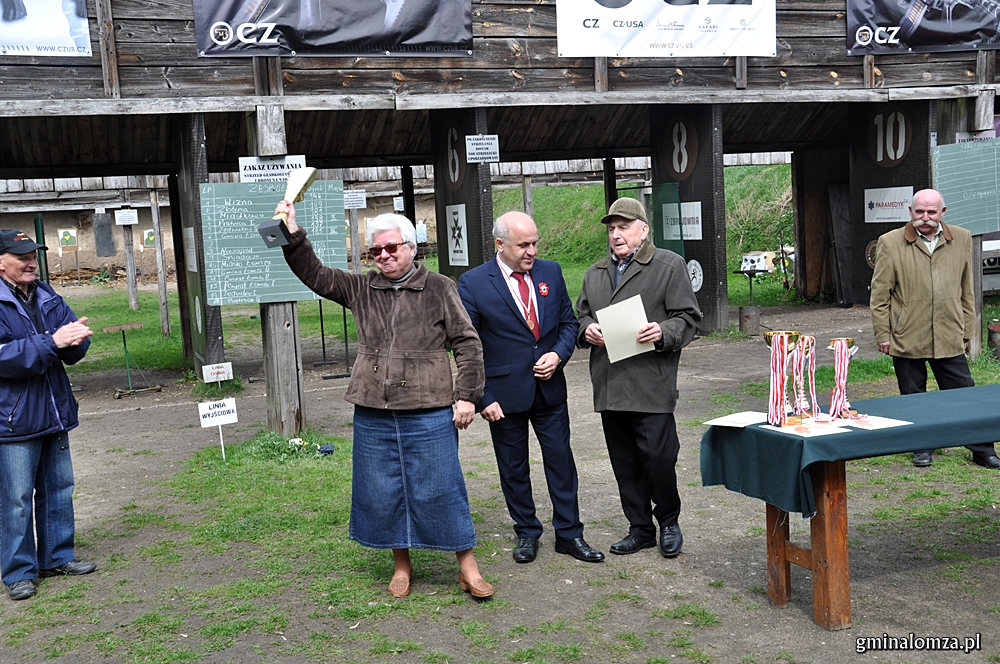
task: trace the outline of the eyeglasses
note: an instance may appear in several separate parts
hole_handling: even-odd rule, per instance
[[[401,244],[393,243],[387,243],[386,245],[380,246],[372,246],[369,248],[369,252],[374,259],[380,257],[383,251],[389,254],[390,256],[395,255],[400,246],[405,246],[405,243]]]

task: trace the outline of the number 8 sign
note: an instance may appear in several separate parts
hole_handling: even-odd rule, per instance
[[[666,149],[668,154],[667,167],[668,172],[672,179],[679,181],[687,179],[694,171],[697,162],[698,150],[698,137],[693,121],[685,115],[675,115],[669,121],[667,127],[667,140]]]

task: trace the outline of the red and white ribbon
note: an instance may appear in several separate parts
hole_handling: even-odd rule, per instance
[[[835,358],[835,385],[831,394],[830,407],[830,418],[835,419],[851,419],[852,416],[846,394],[846,388],[851,352],[848,339],[837,339],[832,341]]]
[[[786,412],[786,385],[787,381],[786,364],[788,358],[789,334],[778,333],[771,336],[770,394],[768,417],[769,425],[778,426],[784,424]]]

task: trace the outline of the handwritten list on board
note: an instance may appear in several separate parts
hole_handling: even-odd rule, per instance
[[[261,182],[257,183],[212,183],[200,184],[208,305],[227,305],[309,300],[320,298],[302,284],[286,265],[281,247],[268,249],[256,228],[274,215],[273,211],[285,192],[285,182]],[[343,183],[339,180],[318,180],[309,188],[304,200],[296,204],[297,223],[305,228],[316,254],[326,266],[347,270],[346,230],[343,197]]]
[[[945,222],[950,225],[962,226],[974,235],[1000,231],[1000,169],[997,164],[1000,157],[1000,140],[972,141],[935,147],[933,153],[933,168],[935,188],[941,192],[947,207]]]

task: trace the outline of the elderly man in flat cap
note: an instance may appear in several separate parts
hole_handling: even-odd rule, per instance
[[[86,574],[95,570],[95,563],[78,561],[74,551],[73,472],[67,432],[78,425],[77,406],[64,365],[81,361],[89,346],[91,333],[86,318],[79,319],[47,283],[37,281],[37,250],[46,248],[18,230],[0,230],[0,375],[0,411],[6,423],[0,430],[0,573],[11,600],[26,600],[37,593],[37,578]]]
[[[681,349],[692,340],[703,318],[689,280],[685,262],[678,254],[653,246],[644,206],[636,199],[622,198],[615,202],[602,220],[608,230],[609,254],[588,269],[577,304],[579,319],[578,347],[589,348],[595,410],[600,413],[610,460],[619,488],[623,511],[630,524],[627,536],[609,548],[612,553],[625,555],[658,545],[663,556],[671,559],[680,553],[683,539],[678,523],[681,504],[677,486],[675,467],[680,447],[673,413],[677,401],[676,376]],[[640,294],[647,322],[637,332],[636,341],[653,344],[653,350],[611,363],[595,312]]]

